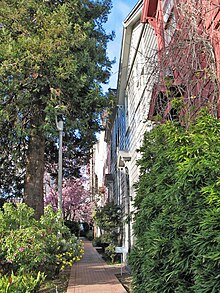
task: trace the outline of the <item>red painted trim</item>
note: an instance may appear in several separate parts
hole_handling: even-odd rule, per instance
[[[144,4],[142,12],[141,21],[142,23],[146,23],[147,22],[149,18],[154,18],[156,15],[158,0],[144,0]]]
[[[144,3],[144,4],[141,17],[141,21],[142,23],[146,23],[147,21],[147,15],[149,3],[149,0],[145,0]]]
[[[154,28],[156,35],[157,33],[157,22],[156,18],[150,17],[148,19],[148,23]]]

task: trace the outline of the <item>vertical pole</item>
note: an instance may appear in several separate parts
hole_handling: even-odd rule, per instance
[[[128,252],[130,252],[131,246],[131,221],[130,216],[131,218],[130,209],[130,187],[129,176],[129,172],[128,167],[125,167],[126,179],[126,197],[127,207],[128,223],[127,222],[128,228]]]
[[[122,275],[122,266],[123,258],[123,254],[121,252],[121,277]]]
[[[63,126],[63,121],[59,121],[58,123],[59,129],[58,127],[59,133],[59,151],[58,168],[58,210],[62,212],[62,144]]]

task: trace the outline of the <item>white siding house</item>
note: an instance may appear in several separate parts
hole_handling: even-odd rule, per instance
[[[90,188],[93,202],[98,206],[104,206],[107,200],[107,197],[105,183],[105,175],[107,172],[106,165],[108,148],[107,144],[104,139],[105,135],[105,131],[101,131],[98,142],[94,145],[92,151],[91,149],[90,170]],[[94,226],[94,233],[95,237],[101,236],[100,235],[100,230],[98,227]]]
[[[137,166],[137,161],[140,157],[138,150],[142,144],[144,133],[152,128],[151,122],[147,120],[154,83],[157,77],[156,67],[157,63],[157,46],[156,39],[153,28],[148,23],[144,24],[140,22],[143,4],[140,0],[125,20],[124,24],[119,71],[117,95],[118,101],[118,108],[122,109],[124,116],[124,127],[119,129],[119,146],[117,155],[118,167],[118,175],[119,195],[124,214],[124,218],[123,241],[122,245],[129,251],[133,242],[132,229],[132,222],[130,219],[130,215],[133,209],[132,204],[135,194],[134,183],[138,180],[139,174],[139,170]]]
[[[138,150],[142,144],[144,133],[152,128],[152,124],[148,119],[151,98],[154,84],[157,78],[157,47],[156,38],[152,27],[147,23],[141,23],[141,16],[143,5],[143,1],[139,1],[135,6],[123,23],[123,32],[120,59],[118,80],[116,97],[117,105],[111,114],[106,125],[105,140],[107,144],[107,149],[105,169],[105,194],[109,200],[114,200],[114,202],[121,206],[123,214],[123,227],[119,245],[125,247],[125,251],[129,252],[134,240],[132,233],[132,221],[131,214],[133,210],[132,204],[135,197],[134,183],[139,179],[139,170],[137,165],[137,161],[140,157]],[[124,253],[124,260],[126,260],[127,253]],[[96,170],[95,174],[98,174],[98,170]]]

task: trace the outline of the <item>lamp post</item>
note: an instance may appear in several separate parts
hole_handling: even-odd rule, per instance
[[[62,212],[62,147],[63,129],[63,119],[62,115],[57,115],[56,118],[56,123],[57,129],[59,132],[59,151],[58,168],[58,210]]]

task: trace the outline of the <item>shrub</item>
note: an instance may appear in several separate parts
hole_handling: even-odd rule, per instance
[[[56,259],[54,253],[58,244],[58,241],[56,235],[52,234],[47,235],[47,231],[36,227],[22,228],[24,229],[11,230],[4,238],[4,242],[2,246],[2,249],[7,257],[7,261],[9,261],[13,264],[13,268],[20,271],[46,270],[48,270],[49,266],[54,263],[55,265]]]
[[[62,270],[66,265],[72,266],[74,262],[78,261],[82,258],[84,251],[83,247],[83,243],[82,241],[77,239],[75,235],[71,235],[73,236],[70,239],[66,240],[67,239],[62,239],[59,243],[58,250],[56,254],[56,259],[57,259],[56,263]]]
[[[64,225],[60,211],[54,211],[53,207],[50,205],[48,205],[44,210],[44,214],[45,215],[41,216],[40,221],[38,221],[36,225],[38,225],[39,228],[44,229],[48,232],[48,234],[62,235],[62,237],[69,237],[70,233],[69,229]]]
[[[94,237],[93,235],[93,231],[91,230],[87,232],[86,237],[88,240],[92,241]]]
[[[108,245],[115,240],[115,241],[117,241],[117,237],[116,240],[115,237],[112,235],[116,235],[112,233],[105,233],[100,236],[101,242],[101,243],[105,245],[108,244]]]
[[[45,280],[45,275],[39,272],[36,277],[34,276],[28,275],[30,274],[14,275],[13,272],[10,276],[6,275],[0,277],[0,292],[15,293],[32,293],[36,292],[39,288],[41,283]]]
[[[113,202],[110,202],[105,204],[105,206],[97,208],[94,215],[94,220],[99,228],[101,229],[102,233],[101,238],[101,242],[105,245],[101,245],[102,247],[107,246],[111,243],[117,243],[118,241],[118,236],[120,235],[120,231],[122,227],[122,216],[121,209],[118,205]]]
[[[53,211],[52,207],[48,206],[45,210],[45,214],[41,217],[40,221],[35,221],[33,210],[24,204],[19,204],[16,206],[8,203],[4,205],[4,212],[0,212],[0,217],[2,225],[0,231],[0,254],[2,261],[1,268],[4,273],[13,270],[18,273],[21,272],[45,271],[49,274],[57,272],[66,265],[70,265],[81,258],[83,253],[82,244],[75,236],[71,234],[68,228],[64,225],[59,213]],[[10,212],[12,215],[12,223],[10,226]]]
[[[80,227],[78,222],[75,221],[65,220],[64,224],[70,229],[71,233],[75,235],[75,236],[79,236],[80,231]]]
[[[116,247],[115,245],[111,243],[112,244],[108,244],[110,245],[106,247],[105,252],[106,256],[110,258],[112,263],[114,263],[114,262],[116,255],[115,249]]]
[[[101,237],[95,237],[97,238],[93,239],[92,243],[94,247],[101,247],[102,244]]]
[[[109,232],[120,227],[121,222],[121,218],[122,216],[120,207],[113,202],[109,202],[111,203],[106,203],[105,206],[97,208],[94,217],[94,219],[99,228],[107,232]]]
[[[112,243],[112,244],[117,242],[118,241],[112,242],[112,236],[111,234],[105,234],[95,238],[92,243],[93,243],[93,246],[97,247],[101,247],[103,252],[105,252],[105,249]]]
[[[31,207],[30,209],[26,204],[19,203],[15,205],[16,204],[10,203],[5,203],[3,206],[3,210],[0,210],[0,233],[4,235],[6,233],[9,231],[18,229],[26,227],[30,227],[36,224],[37,222],[34,217],[34,211]]]
[[[129,257],[129,263],[132,269],[135,289],[135,293],[152,292],[168,293],[173,292],[183,292],[218,293],[220,286],[219,272],[220,268],[220,241],[219,234],[220,212],[220,142],[220,121],[207,114],[202,114],[188,129],[170,122],[156,127],[149,133],[145,135],[144,144],[142,148],[142,158],[139,162],[141,173],[139,181],[136,186],[137,195],[135,201],[136,210],[134,228],[136,239],[135,245]]]

